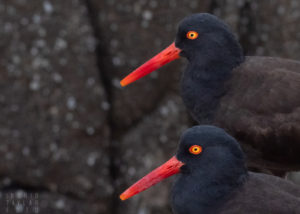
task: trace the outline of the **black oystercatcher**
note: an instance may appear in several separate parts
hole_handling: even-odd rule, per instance
[[[123,200],[125,200],[170,176],[179,173],[172,190],[171,196],[171,206],[175,214],[282,214],[300,214],[300,188],[290,182],[275,176],[258,173],[248,172],[245,166],[244,154],[237,141],[222,129],[212,126],[196,126],[187,130],[182,136],[180,144],[176,155],[163,165],[159,167],[134,184],[119,197]]]
[[[244,57],[241,46],[227,25],[213,15],[201,13],[184,18],[179,26],[175,42],[159,54],[141,66],[121,81],[122,86],[127,85],[173,60],[182,56],[188,58],[188,65],[182,77],[181,84],[181,92],[184,103],[195,119],[201,124],[209,124],[218,126],[223,128],[240,141],[250,160],[250,166],[279,170],[300,169],[300,62],[291,60],[267,57]]]

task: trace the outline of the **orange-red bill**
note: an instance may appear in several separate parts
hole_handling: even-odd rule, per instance
[[[120,200],[125,200],[147,189],[165,179],[175,174],[179,173],[180,169],[180,168],[185,164],[180,161],[174,156],[168,161],[145,176],[130,187],[120,195]]]
[[[123,79],[120,83],[123,87],[139,79],[155,70],[172,61],[179,58],[180,57],[179,53],[182,51],[179,48],[175,47],[174,41],[171,45],[149,60],[135,70]]]

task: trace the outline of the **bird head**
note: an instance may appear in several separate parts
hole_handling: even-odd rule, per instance
[[[121,194],[120,199],[125,200],[147,189],[156,184],[164,179],[176,174],[180,173],[184,176],[188,176],[200,173],[208,178],[217,175],[228,174],[231,176],[246,171],[244,166],[245,164],[244,155],[237,141],[229,135],[222,129],[212,126],[194,126],[182,134],[177,154],[164,164],[154,170],[134,184]],[[221,178],[223,176],[216,176]],[[204,176],[203,179],[207,179]]]
[[[190,60],[206,62],[210,57],[211,59],[220,58],[226,58],[231,64],[230,60],[237,56],[239,61],[243,54],[240,46],[235,37],[227,25],[215,16],[205,13],[199,13],[186,17],[180,22],[175,40],[171,45],[149,60],[135,70],[123,79],[120,83],[123,87],[158,69],[168,63],[181,57],[185,57]]]

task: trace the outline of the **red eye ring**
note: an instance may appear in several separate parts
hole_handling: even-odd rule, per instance
[[[194,145],[190,147],[189,150],[190,153],[196,155],[200,154],[202,151],[202,147],[198,145]]]
[[[189,31],[186,35],[187,38],[193,40],[197,38],[198,37],[198,33],[195,31]]]

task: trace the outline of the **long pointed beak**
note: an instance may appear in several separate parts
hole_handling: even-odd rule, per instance
[[[145,176],[130,187],[120,195],[120,200],[125,200],[147,189],[165,179],[171,176],[180,172],[180,168],[185,164],[180,161],[174,156],[168,161]]]
[[[179,53],[182,51],[180,49],[175,47],[174,41],[171,45],[149,60],[135,70],[123,79],[120,83],[123,87],[139,79],[155,70],[172,61],[179,58],[180,57]]]

